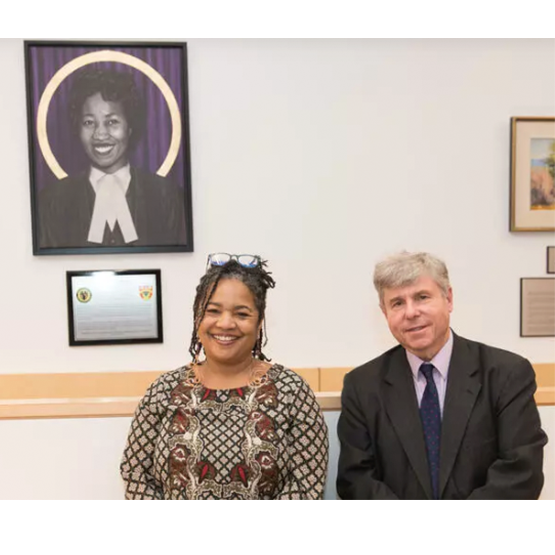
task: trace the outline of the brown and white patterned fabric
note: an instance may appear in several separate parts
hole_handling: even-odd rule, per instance
[[[127,499],[319,499],[323,497],[328,461],[328,434],[321,410],[311,389],[299,375],[275,363],[258,384],[230,390],[210,390],[197,383],[189,366],[164,374],[152,384],[137,408],[130,430],[121,466]]]

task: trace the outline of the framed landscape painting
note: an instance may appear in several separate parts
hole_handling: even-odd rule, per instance
[[[555,231],[555,117],[512,117],[511,122],[511,186],[510,231]]]

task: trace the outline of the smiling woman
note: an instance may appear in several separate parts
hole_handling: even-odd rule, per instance
[[[128,163],[127,149],[132,129],[128,122],[120,102],[106,101],[99,92],[87,98],[83,104],[79,132],[80,138],[86,153],[94,166],[103,170],[106,174],[113,174]]]
[[[255,359],[252,355],[252,351],[261,330],[261,324],[260,315],[255,305],[253,295],[245,284],[237,279],[224,278],[220,280],[218,286],[214,291],[206,307],[205,313],[198,327],[199,342],[203,345],[207,361],[210,360],[211,372],[205,374],[203,382],[212,384],[217,389],[232,385],[241,386],[251,378],[249,374],[254,367]],[[197,372],[207,368],[209,363],[197,366]],[[259,370],[266,370],[266,364],[260,363]]]
[[[277,363],[271,364],[261,350],[266,343],[265,325],[266,293],[275,283],[263,260],[253,255],[219,255],[209,255],[209,266],[197,289],[194,305],[194,326],[190,349],[193,360],[191,364],[165,374],[152,384],[136,410],[121,466],[121,472],[126,488],[126,498],[139,499],[319,499],[323,496],[328,459],[328,441],[327,430],[320,408],[310,387],[299,375]],[[206,356],[199,360],[202,350]]]
[[[184,192],[165,177],[148,173],[130,165],[129,156],[143,134],[145,117],[145,108],[132,74],[98,67],[84,69],[75,76],[70,93],[69,112],[73,128],[89,161],[89,168],[82,173],[64,178],[45,187],[39,195],[39,240],[41,248],[109,246],[170,246],[185,243]]]

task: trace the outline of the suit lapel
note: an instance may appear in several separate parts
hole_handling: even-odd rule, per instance
[[[130,166],[131,179],[126,196],[131,213],[138,238],[137,242],[132,244],[145,244],[146,237],[150,237],[151,231],[149,228],[148,211],[145,207],[155,210],[155,208],[150,202],[149,191],[144,174],[135,167]]]
[[[140,177],[135,167],[130,166],[130,171],[131,179],[126,194],[126,198],[129,207],[132,214],[136,212],[136,206],[141,191],[140,186]]]
[[[454,334],[453,350],[450,362],[442,425],[440,456],[439,494],[440,498],[450,476],[468,421],[481,388],[480,377],[478,372],[479,366],[479,360],[470,352],[469,345],[465,340]]]
[[[406,358],[405,350],[401,348],[392,353],[392,357],[384,378],[384,399],[385,407],[412,467],[422,487],[430,499],[433,497],[430,476],[428,467],[426,450],[419,412],[416,394],[410,367]]]

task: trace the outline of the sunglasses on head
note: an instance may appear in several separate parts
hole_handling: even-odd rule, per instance
[[[208,255],[207,264],[207,269],[211,266],[224,266],[232,260],[234,260],[240,265],[245,268],[254,268],[260,265],[261,259],[258,255],[242,254],[238,255],[225,253],[213,253]]]

